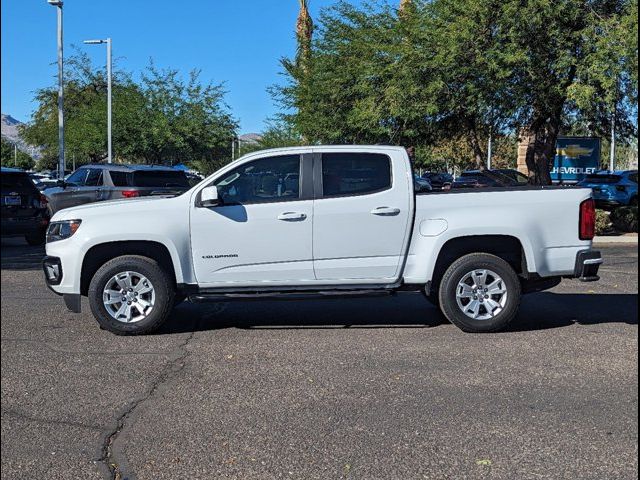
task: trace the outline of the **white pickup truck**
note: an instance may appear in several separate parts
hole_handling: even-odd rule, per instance
[[[415,193],[411,163],[404,148],[383,146],[315,146],[270,150],[250,154],[226,166],[183,194],[172,198],[134,199],[79,206],[59,211],[53,217],[48,232],[43,268],[48,286],[63,297],[69,310],[80,313],[80,296],[88,296],[91,309],[101,327],[117,334],[144,334],[159,328],[179,301],[205,302],[254,298],[286,298],[391,294],[404,290],[422,292],[453,323],[468,333],[500,331],[516,316],[522,294],[556,286],[562,277],[594,281],[602,261],[600,253],[591,249],[596,215],[590,189],[555,187],[527,187]]]

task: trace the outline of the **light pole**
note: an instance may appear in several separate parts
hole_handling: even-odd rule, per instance
[[[106,62],[107,74],[107,151],[107,159],[108,163],[112,163],[112,60],[111,37],[103,40],[85,40],[84,44],[106,44],[107,64]]]
[[[50,5],[57,7],[57,46],[58,68],[58,113],[59,145],[58,177],[60,180],[64,179],[65,173],[64,142],[64,120],[63,97],[63,31],[62,12],[63,2],[60,0],[47,0]]]

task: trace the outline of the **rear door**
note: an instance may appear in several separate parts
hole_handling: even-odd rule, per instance
[[[313,247],[314,269],[317,280],[335,283],[393,283],[399,277],[407,247],[413,206],[412,175],[408,159],[393,151],[389,154],[342,151],[317,154],[314,160],[314,181],[315,193],[313,223]]]

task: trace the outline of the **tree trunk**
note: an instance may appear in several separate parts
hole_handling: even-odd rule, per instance
[[[523,130],[520,141],[527,140],[526,155],[526,161],[530,183],[537,185],[550,185],[552,182],[550,172],[553,166],[556,150],[556,144],[560,128],[562,111],[561,107],[557,107],[549,119],[540,119],[533,121],[531,125]]]
[[[486,166],[484,156],[484,152],[481,147],[474,121],[468,121],[467,124],[467,134],[466,136],[468,144],[472,150],[474,158],[475,168],[479,170],[485,170]]]

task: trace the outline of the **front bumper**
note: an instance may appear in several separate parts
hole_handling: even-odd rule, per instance
[[[599,268],[603,261],[600,251],[592,250],[584,250],[579,252],[576,257],[576,263],[574,273],[574,277],[584,282],[598,281],[600,278],[598,275]]]
[[[63,278],[63,271],[61,261],[59,257],[49,256],[45,256],[42,262],[42,264],[45,280],[48,288],[55,293],[62,296],[68,310],[74,313],[81,313],[81,294],[76,294],[60,293],[53,288],[61,283]]]

